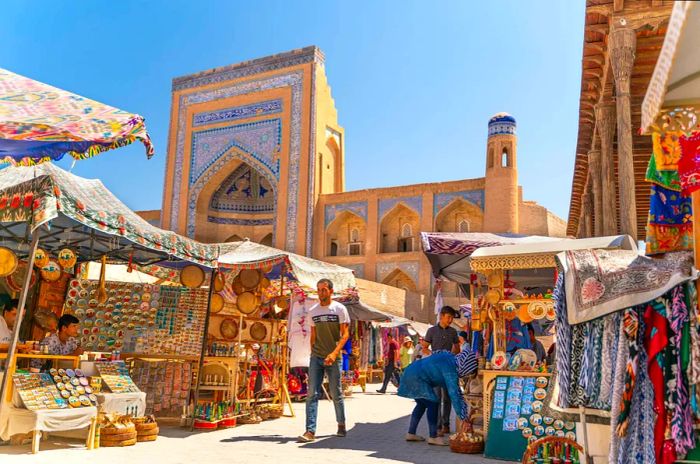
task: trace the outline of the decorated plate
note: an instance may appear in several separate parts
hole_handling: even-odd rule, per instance
[[[545,435],[550,436],[556,435],[555,434],[556,430],[552,426],[548,426],[545,430]]]
[[[554,305],[552,302],[547,302],[546,305],[546,319],[550,321],[554,321],[556,318],[556,313]]]
[[[518,349],[515,354],[520,356],[520,359],[522,367],[527,370],[533,370],[537,362],[537,357],[536,353],[532,350],[526,349]]]
[[[538,413],[542,411],[543,407],[543,402],[541,401],[534,401],[532,404],[532,411],[536,413]]]
[[[550,416],[544,416],[543,419],[544,424],[550,426],[548,425],[552,425],[554,421],[554,418]]]
[[[77,407],[79,407],[81,403],[79,399],[77,397],[71,396],[68,399],[69,405],[74,408]]]
[[[75,391],[76,391],[77,394],[81,395],[85,394],[85,390],[84,386],[80,385],[78,386],[77,386]]]
[[[571,440],[576,440],[576,436],[574,432],[570,431],[565,433],[565,437]]]
[[[528,313],[531,318],[535,320],[541,319],[545,317],[547,310],[544,303],[539,301],[534,301],[528,304]]]
[[[99,304],[98,300],[93,298],[88,301],[88,307],[92,309],[98,308]]]
[[[544,435],[545,430],[543,426],[540,425],[535,427],[533,431],[535,436],[540,437]]]
[[[498,370],[502,369],[507,365],[508,359],[506,353],[497,350],[494,354],[491,360],[491,364],[494,369]]]
[[[61,397],[67,399],[71,396],[70,391],[64,389],[60,391],[60,393]]]
[[[562,430],[556,430],[555,435],[556,437],[563,438],[565,437],[565,432]]]
[[[517,316],[517,307],[511,302],[505,302],[502,307],[502,313],[505,319],[508,320],[512,320],[516,318]]]
[[[542,424],[543,420],[542,416],[540,414],[536,413],[530,416],[529,420],[531,424],[535,426],[539,426]]]
[[[538,376],[535,382],[535,386],[538,388],[546,388],[548,384],[548,380],[547,377],[541,376],[539,378]]]
[[[85,392],[86,394],[91,395],[93,393],[93,389],[89,386],[85,386],[84,389],[85,387]]]
[[[98,403],[97,402],[97,396],[91,392],[93,391],[91,389],[90,392],[88,395],[89,400],[94,404]],[[87,389],[86,387],[86,391],[87,393]]]
[[[83,298],[77,300],[76,305],[79,308],[83,309],[87,308],[88,304],[87,305],[87,300]]]
[[[575,423],[572,421],[567,421],[564,423],[564,427],[567,431],[571,431],[574,430],[575,426]]]
[[[66,371],[66,375],[71,378],[75,377],[75,371],[72,369],[67,369]]]
[[[534,393],[534,397],[538,400],[542,400],[545,398],[546,398],[547,393],[545,389],[541,388],[537,388]]]
[[[74,391],[75,390],[75,386],[70,382],[70,378],[68,382],[65,382],[65,388],[70,392]]]
[[[56,382],[56,386],[58,390],[63,390],[65,389],[65,385],[64,383],[59,381],[60,382]]]
[[[520,430],[524,430],[528,425],[528,421],[527,418],[521,417],[519,418],[518,419],[518,427]]]
[[[138,293],[133,293],[131,298],[133,302],[140,302],[141,300],[141,295]]]
[[[562,430],[564,426],[564,422],[562,420],[558,419],[554,421],[553,425],[556,430]]]

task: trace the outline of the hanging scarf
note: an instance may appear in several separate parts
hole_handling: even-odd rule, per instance
[[[638,371],[639,346],[638,342],[639,318],[636,308],[629,308],[625,310],[623,320],[624,333],[629,347],[629,356],[627,360],[625,371],[624,389],[622,395],[619,415],[616,432],[621,436],[625,436],[629,425],[628,421],[633,392]]]
[[[458,376],[461,378],[464,378],[476,372],[477,368],[477,359],[475,355],[471,350],[465,349],[455,356],[456,363]]]
[[[566,299],[564,277],[564,272],[559,272],[557,278],[556,285],[553,294],[556,315],[557,343],[556,347],[557,353],[556,358],[557,380],[559,387],[559,395],[557,399],[557,403],[559,407],[566,408],[570,408],[570,396],[569,391],[571,379],[571,345],[572,331],[568,321],[566,310]]]
[[[685,327],[688,323],[689,314],[685,302],[682,286],[678,286],[672,290],[672,307],[670,322],[676,349],[676,368],[674,372],[675,378],[675,406],[671,421],[671,430],[675,443],[677,455],[684,457],[690,449],[694,449],[695,441],[688,389],[688,385],[685,377],[682,360],[684,343],[688,343],[689,339],[683,337]]]
[[[689,250],[693,247],[692,205],[691,198],[680,193],[657,185],[651,185],[650,207],[646,231],[646,249],[648,255],[674,251]]]
[[[677,169],[671,170],[659,170],[656,161],[656,154],[651,155],[645,178],[646,181],[655,184],[659,185],[671,190],[677,191],[681,190],[680,178]]]
[[[571,369],[571,375],[569,387],[570,401],[570,406],[573,407],[583,406],[585,403],[585,393],[581,385],[581,381],[587,382],[587,380],[581,380],[582,376],[587,376],[588,372],[582,369],[584,358],[584,349],[585,341],[587,337],[589,329],[589,324],[584,323],[575,325],[572,328],[571,355],[570,361]]]
[[[644,342],[648,357],[648,372],[654,391],[654,408],[656,415],[654,430],[655,439],[654,444],[657,463],[662,464],[662,446],[664,441],[667,419],[665,404],[665,391],[664,370],[666,363],[665,355],[668,342],[668,323],[664,313],[665,306],[660,298],[648,305],[645,312],[644,319],[646,328]]]
[[[683,132],[677,131],[668,131],[663,133],[656,132],[652,134],[653,154],[656,161],[656,166],[659,171],[674,171],[678,170],[678,164],[681,158],[681,148],[679,144],[680,139],[683,135]]]
[[[603,357],[601,365],[601,382],[599,396],[602,401],[604,401],[603,409],[609,410],[611,406],[611,398],[613,386],[614,374],[614,368],[617,358],[617,350],[620,316],[618,312],[609,317],[605,318],[603,332],[602,353]]]
[[[696,133],[690,137],[680,136],[681,156],[678,167],[681,184],[682,192],[687,195],[700,188],[700,133]]]
[[[625,328],[622,322],[624,315],[620,315],[621,319],[617,332],[617,346],[616,363],[613,372],[613,386],[611,398],[611,404],[610,427],[612,431],[610,439],[611,443],[609,450],[609,463],[617,463],[621,440],[621,438],[616,431],[622,403],[622,398],[625,386],[625,380],[626,374],[625,367],[629,354],[629,346],[625,332]]]

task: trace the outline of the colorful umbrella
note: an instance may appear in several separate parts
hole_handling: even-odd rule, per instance
[[[137,140],[144,144],[149,158],[153,155],[154,150],[142,116],[126,112],[16,74],[0,68],[0,163],[19,165],[32,165],[61,158],[68,152],[74,159],[85,159],[111,149],[127,145]]]

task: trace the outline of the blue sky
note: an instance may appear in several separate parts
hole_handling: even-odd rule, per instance
[[[313,44],[319,46],[326,54],[326,69],[341,124],[346,130],[346,182],[348,190],[479,177],[483,176],[488,117],[501,110],[513,114],[518,122],[518,159],[520,179],[527,199],[537,201],[567,219],[576,140],[585,1],[377,1],[134,1],[4,1],[0,25],[0,67],[144,116],[156,147],[156,156],[147,162],[142,146],[132,145],[76,164],[72,172],[85,177],[98,177],[132,209],[157,209],[161,206],[169,122],[171,78]]]

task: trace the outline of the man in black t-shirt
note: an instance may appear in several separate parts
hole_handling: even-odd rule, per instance
[[[387,350],[385,359],[383,386],[377,392],[382,394],[386,393],[386,389],[396,369],[398,369],[398,352],[399,348],[398,344],[394,339],[392,334],[387,334]]]
[[[457,331],[451,327],[453,321],[456,313],[452,307],[448,306],[444,306],[440,312],[440,318],[438,324],[429,328],[427,332],[423,343],[429,344],[433,353],[437,351],[449,351],[457,355],[460,351],[459,340]],[[436,392],[441,400],[441,407],[439,413],[439,423],[441,427],[439,434],[441,436],[449,434],[450,428],[451,401],[446,389],[438,388]]]

